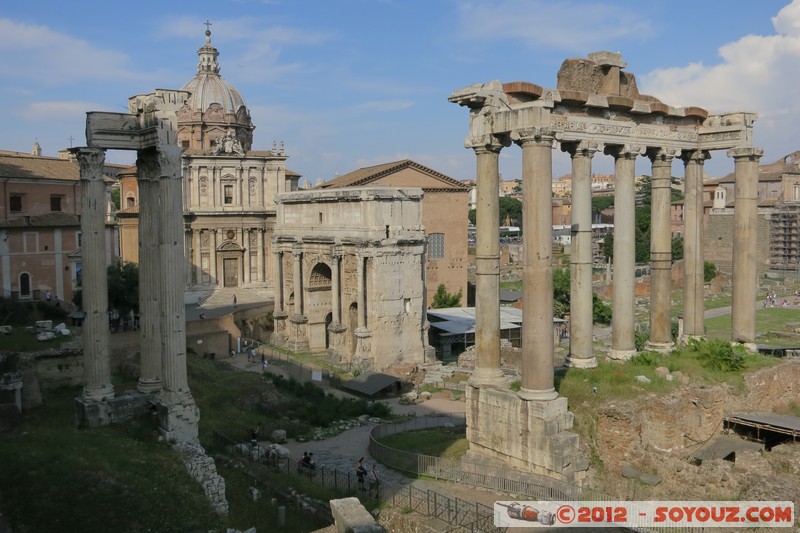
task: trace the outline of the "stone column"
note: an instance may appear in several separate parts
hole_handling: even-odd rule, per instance
[[[84,386],[82,396],[83,402],[100,402],[114,399],[114,388],[111,381],[109,350],[109,330],[105,228],[105,185],[103,179],[103,168],[106,154],[102,149],[82,148],[73,151],[76,155],[80,166],[80,177],[82,193],[82,214],[81,218],[82,248],[81,256],[83,273],[82,285],[83,305],[86,315],[83,326],[84,374]]]
[[[732,341],[744,343],[754,343],[756,338],[755,321],[755,311],[758,282],[757,276],[758,202],[759,161],[763,153],[762,149],[749,147],[730,150],[727,154],[735,160],[735,194],[733,258],[732,333]]]
[[[366,329],[366,297],[365,268],[364,263],[365,257],[361,255],[356,255],[357,263],[357,326],[359,330]]]
[[[293,314],[288,318],[290,329],[287,335],[288,340],[287,345],[290,350],[297,352],[304,352],[308,350],[309,346],[307,331],[307,325],[308,319],[304,316],[302,259],[303,253],[298,244],[293,250],[294,263],[293,272],[294,308]]]
[[[286,319],[288,316],[284,308],[285,303],[283,263],[283,251],[279,250],[274,252],[277,264],[276,273],[277,271],[277,278],[275,286],[275,308],[273,313],[274,327],[270,342],[274,345],[279,346],[284,346],[286,342]]]
[[[192,281],[196,285],[202,285],[202,266],[201,243],[201,229],[192,229],[192,247],[193,255],[192,253],[193,269],[192,267],[193,277]]]
[[[332,319],[331,323],[328,327],[328,334],[329,344],[327,350],[327,354],[330,359],[335,362],[341,362],[342,358],[341,347],[344,340],[343,334],[346,329],[342,324],[341,301],[341,281],[340,266],[342,255],[341,250],[339,246],[335,246],[331,256],[332,278]]]
[[[161,215],[161,198],[158,160],[154,151],[140,151],[138,155],[137,163],[139,195],[139,266],[140,348],[140,376],[137,388],[140,392],[149,393],[160,391],[163,385],[162,362],[161,313],[160,302],[163,281],[160,276],[161,261],[160,256],[159,222]]]
[[[524,400],[553,400],[559,396],[554,387],[553,293],[552,250],[552,150],[555,138],[553,131],[537,128],[514,131],[511,138],[522,147],[523,231],[524,239],[522,333],[522,387],[518,395]]]
[[[159,410],[163,434],[167,440],[182,442],[197,443],[199,412],[189,389],[187,375],[184,291],[185,285],[183,275],[174,266],[185,262],[185,252],[182,240],[183,222],[181,163],[181,148],[174,145],[160,145],[155,151],[160,169],[161,213],[159,222],[160,252],[159,276],[163,281],[160,299],[162,326],[161,332],[162,344],[162,365],[164,382]]]
[[[251,229],[242,229],[242,236],[244,252],[243,263],[243,273],[242,280],[244,284],[249,284],[251,281],[251,258],[250,239]]]
[[[562,144],[562,149],[570,154],[572,159],[572,198],[570,272],[570,351],[565,362],[568,367],[583,368],[595,368],[598,362],[593,354],[593,319],[592,252],[591,159],[600,147],[596,143],[584,141],[577,143]]]
[[[469,382],[475,386],[490,386],[499,385],[506,382],[500,367],[500,321],[499,298],[499,260],[500,256],[499,235],[499,154],[503,145],[494,135],[471,140],[471,146],[475,151],[477,159],[476,246],[476,317],[475,330],[476,364]]]
[[[635,256],[635,158],[640,154],[637,148],[626,145],[606,148],[606,153],[612,155],[615,159],[614,226],[613,260],[612,345],[609,355],[612,359],[626,360],[636,354],[635,341],[634,312]]]
[[[651,195],[651,244],[650,248],[651,270],[650,303],[650,337],[646,344],[646,350],[668,353],[674,348],[671,329],[671,297],[672,247],[670,210],[671,204],[671,187],[673,152],[665,149],[651,149],[648,154],[652,164]]]
[[[690,337],[699,338],[704,336],[704,270],[702,246],[703,238],[703,204],[702,199],[703,177],[703,164],[709,153],[699,150],[683,151],[682,156],[685,167],[684,224],[684,334],[683,342]]]
[[[218,230],[215,228],[210,230],[210,242],[209,259],[210,275],[213,287],[220,287],[221,285],[218,278],[217,271],[217,258],[216,254],[217,248],[217,234]]]
[[[364,370],[372,368],[374,360],[371,351],[371,332],[367,324],[367,320],[366,269],[365,263],[367,258],[363,253],[356,254],[357,264],[357,327],[354,332],[356,339],[356,348],[353,358],[353,367]]]
[[[265,281],[264,272],[264,259],[266,252],[264,244],[264,235],[265,231],[263,229],[259,229],[257,234],[258,244],[258,249],[256,257],[257,263],[257,277],[256,281],[263,283]]]

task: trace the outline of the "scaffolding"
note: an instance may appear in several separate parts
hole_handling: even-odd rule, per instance
[[[800,268],[800,203],[783,203],[775,208],[771,215],[770,226],[770,269],[780,271],[791,271],[798,272]]]

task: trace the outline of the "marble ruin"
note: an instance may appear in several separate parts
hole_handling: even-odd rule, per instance
[[[571,155],[573,187],[571,277],[571,342],[567,365],[588,369],[597,365],[592,349],[591,162],[596,153],[611,156],[615,162],[615,206],[612,346],[611,357],[624,361],[634,355],[634,164],[637,157],[648,157],[652,166],[651,308],[649,350],[669,351],[672,347],[670,326],[671,260],[670,217],[671,166],[676,158],[685,166],[684,336],[703,336],[702,168],[712,150],[726,150],[735,163],[737,198],[735,225],[733,284],[733,341],[752,343],[755,339],[756,268],[755,255],[756,192],[758,163],[763,151],[752,146],[752,128],[757,115],[743,112],[713,116],[699,107],[672,107],[638,91],[634,75],[623,71],[626,65],[619,53],[597,52],[584,59],[567,59],[560,69],[555,90],[526,82],[476,84],[453,92],[448,101],[470,108],[470,124],[465,146],[475,151],[477,162],[476,331],[477,362],[468,390],[468,437],[471,455],[486,459],[499,459],[512,466],[579,483],[589,465],[577,450],[577,435],[571,432],[572,415],[554,387],[552,320],[552,149],[557,146]],[[524,200],[524,281],[522,386],[518,395],[496,388],[505,381],[500,368],[499,309],[498,163],[500,151],[513,143],[521,147]]]
[[[110,373],[107,282],[105,255],[105,241],[102,237],[104,187],[102,179],[102,166],[105,149],[136,150],[139,185],[142,191],[139,236],[141,250],[140,275],[140,301],[141,373],[137,390],[144,395],[151,395],[158,411],[162,435],[169,441],[197,443],[199,411],[189,389],[187,378],[184,291],[184,271],[174,266],[184,264],[184,250],[182,202],[181,148],[177,145],[176,112],[190,96],[186,91],[157,90],[150,94],[135,96],[129,99],[129,113],[91,112],[87,114],[86,136],[88,147],[73,149],[80,164],[83,195],[83,278],[85,319],[83,336],[85,367],[85,383],[82,397],[77,400],[79,422],[91,426],[109,423],[114,409],[115,396]]]
[[[273,344],[295,351],[325,352],[332,362],[359,369],[383,369],[393,363],[421,363],[435,357],[427,339],[424,269],[425,237],[421,212],[422,190],[416,188],[372,187],[282,193],[277,196],[277,219],[273,247],[277,262]]]

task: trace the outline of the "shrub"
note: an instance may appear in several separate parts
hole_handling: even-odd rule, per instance
[[[702,364],[707,367],[712,369],[730,372],[737,371],[743,369],[745,365],[744,350],[742,346],[733,347],[731,343],[723,339],[710,339],[712,340],[690,338],[689,341],[689,348],[696,353]]]

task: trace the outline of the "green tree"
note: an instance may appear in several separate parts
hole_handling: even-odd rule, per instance
[[[462,291],[461,289],[455,294],[448,293],[445,285],[442,283],[438,285],[437,290],[434,296],[431,304],[431,308],[435,309],[455,307],[459,307],[461,305]]]
[[[708,283],[714,279],[717,276],[718,272],[715,264],[708,261],[704,261],[704,282]]]
[[[682,236],[678,236],[672,239],[672,247],[671,245],[672,253],[672,262],[678,261],[683,259],[683,248],[684,242]]]
[[[476,223],[476,209],[472,209],[468,211],[468,219],[470,223],[470,224],[475,225]]]
[[[514,198],[508,197],[499,197],[500,223],[502,226],[507,218],[514,224],[518,226],[522,226],[522,202]]]
[[[115,187],[110,190],[110,195],[115,211],[120,209],[120,187]]]
[[[614,204],[614,196],[597,196],[593,195],[591,200],[592,208],[593,221],[598,219],[601,212]]]
[[[109,307],[114,309],[123,317],[132,310],[137,314],[139,310],[139,268],[137,264],[128,262],[118,261],[108,267],[107,271],[108,283],[107,281],[108,299],[108,303]],[[77,307],[82,307],[82,290],[74,292],[72,300]]]
[[[599,298],[596,293],[593,293],[593,322],[601,324],[610,324],[612,317],[612,309]]]
[[[570,269],[553,269],[553,312],[555,316],[561,318],[570,312]]]

